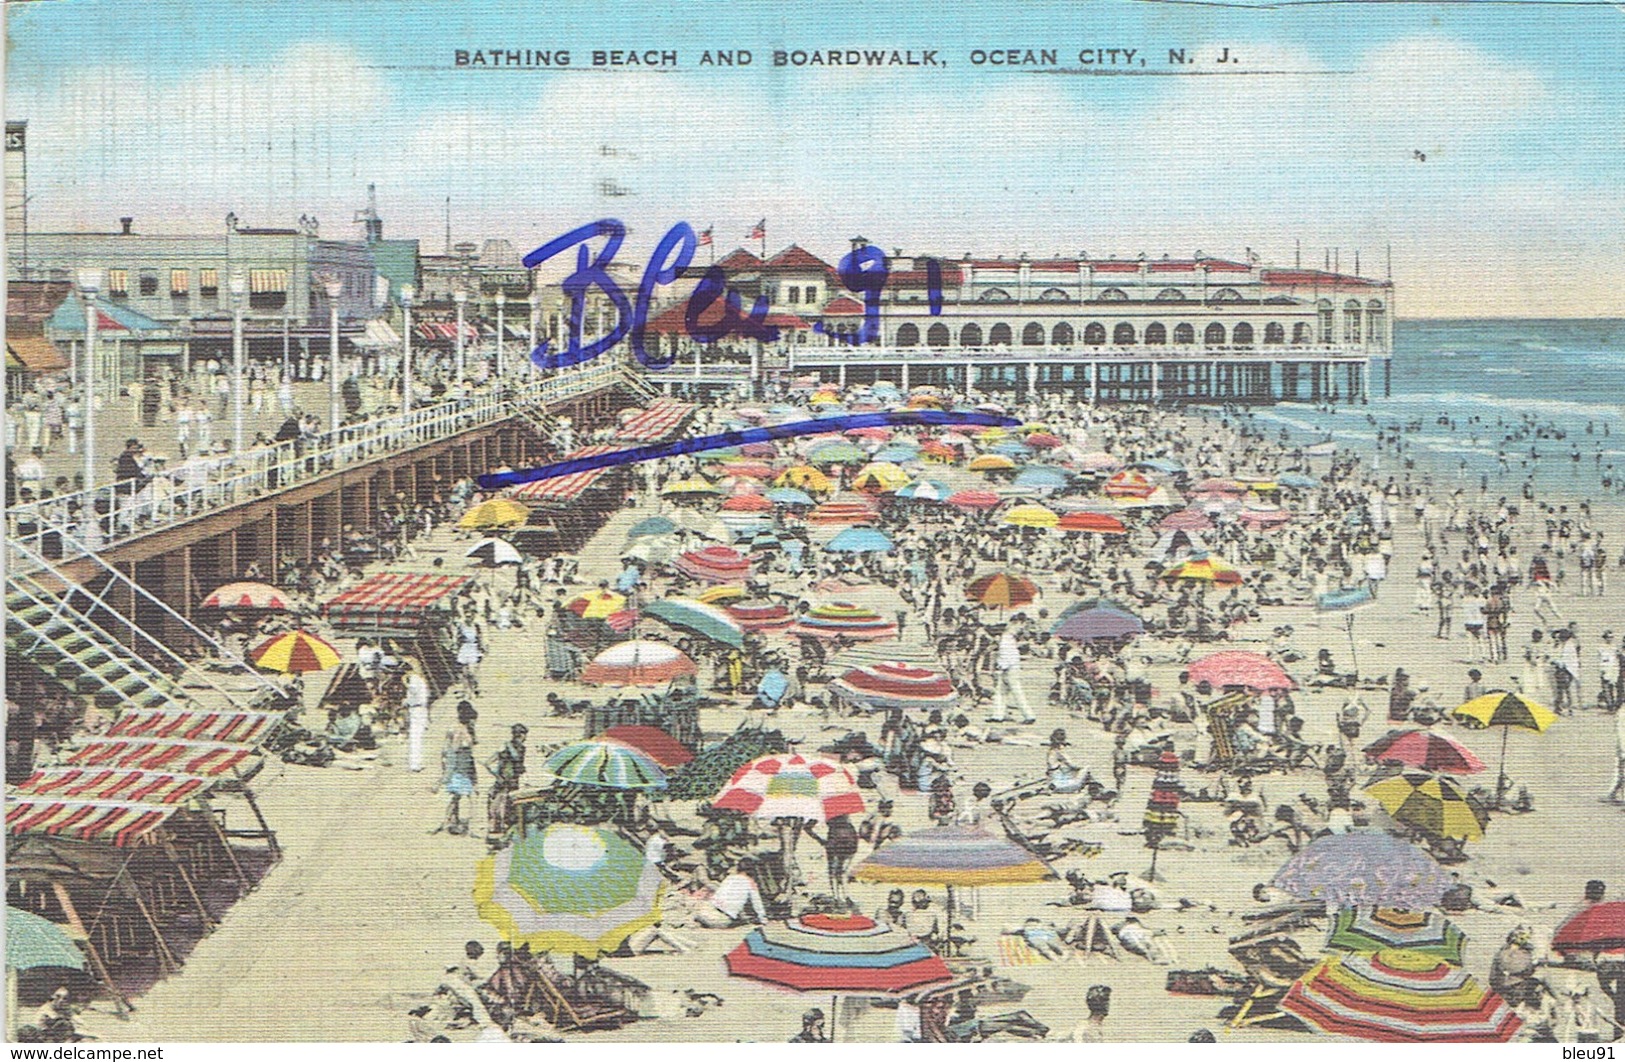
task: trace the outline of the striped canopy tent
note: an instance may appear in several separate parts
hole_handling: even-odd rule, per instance
[[[872,506],[866,502],[850,501],[831,502],[819,505],[806,516],[807,523],[822,525],[840,525],[849,526],[867,523],[875,519],[876,513]]]
[[[774,753],[751,760],[740,767],[710,802],[715,809],[741,812],[764,821],[780,818],[793,818],[813,822],[825,822],[843,815],[861,815],[866,807],[852,771],[839,762],[799,753]]]
[[[1397,1043],[1443,1042],[1456,1043],[1493,1043],[1510,1041],[1523,1022],[1502,997],[1483,988],[1468,971],[1429,955],[1393,948],[1371,954],[1348,954],[1325,958],[1293,985],[1278,1006],[1324,1033],[1369,1041]]]
[[[1435,906],[1454,883],[1449,874],[1420,848],[1384,832],[1351,832],[1320,837],[1290,858],[1275,875],[1272,884],[1300,899],[1324,901],[1330,907],[1357,906],[1379,906],[1421,911]]]
[[[229,582],[217,588],[204,599],[200,607],[212,609],[229,609],[271,611],[287,611],[293,607],[293,601],[289,595],[275,587],[261,582]]]
[[[752,930],[741,943],[724,957],[730,974],[803,992],[825,992],[833,994],[899,994],[950,981],[954,978],[943,959],[905,933],[858,914],[845,915],[811,913],[783,922],[772,922]]]
[[[583,669],[581,680],[587,684],[644,687],[662,686],[677,677],[697,674],[697,667],[689,657],[676,647],[660,642],[633,640],[611,647],[598,655]]]
[[[760,633],[781,633],[789,630],[795,622],[795,614],[783,603],[773,602],[734,601],[728,604],[724,610],[744,630]]]
[[[320,637],[301,630],[295,630],[276,635],[249,652],[250,659],[261,669],[287,674],[302,673],[325,670],[337,665],[341,659],[337,649]]]
[[[796,633],[822,639],[846,638],[853,641],[875,641],[898,637],[896,622],[883,618],[878,612],[864,606],[843,602],[832,602],[819,605],[800,616],[792,629]]]
[[[1411,911],[1388,907],[1362,907],[1342,907],[1333,918],[1326,945],[1326,950],[1368,954],[1387,949],[1399,948],[1431,956],[1441,961],[1459,966],[1463,964],[1465,936],[1455,924],[1433,911]]]
[[[666,775],[659,764],[641,749],[612,738],[602,737],[567,744],[549,755],[543,765],[543,770],[561,781],[594,787],[627,790],[664,788],[667,783]]]
[[[751,563],[747,556],[729,546],[709,546],[702,549],[685,553],[679,556],[673,566],[685,574],[702,581],[714,583],[740,583],[749,575]]]
[[[951,678],[929,669],[897,661],[854,667],[828,685],[831,695],[844,703],[871,710],[891,708],[917,708],[926,710],[951,708],[958,703],[959,697]]]
[[[647,861],[642,851],[613,831],[600,827],[558,823],[526,836],[477,864],[473,896],[479,916],[500,931],[513,946],[526,945],[539,952],[574,954],[594,959],[618,948],[629,936],[659,921],[663,878],[657,864]]]
[[[254,744],[264,740],[284,719],[283,713],[276,712],[208,711],[194,708],[176,708],[170,707],[146,709],[127,707],[120,711],[118,720],[105,732],[107,738],[157,739]]]

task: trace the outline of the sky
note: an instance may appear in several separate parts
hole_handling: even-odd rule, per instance
[[[1233,256],[1321,266],[1331,248],[1343,270],[1385,275],[1390,254],[1400,317],[1625,316],[1625,8],[1612,5],[1356,3],[1215,6],[1112,0],[1084,4],[988,2],[689,2],[266,0],[250,5],[153,0],[138,9],[101,0],[56,0],[7,6],[6,118],[29,121],[30,218],[35,231],[112,230],[128,214],[142,232],[219,232],[229,210],[249,225],[285,225],[310,212],[328,236],[357,237],[353,217],[374,182],[388,236],[420,236],[427,251],[443,251],[447,197],[454,241],[508,238],[521,254],[596,217],[619,217],[632,229],[622,256],[640,263],[674,222],[714,228],[718,250],[737,245],[765,217],[770,251],[794,241],[833,261],[856,233],[889,250],[944,255]],[[892,69],[774,68],[774,49],[934,49],[943,66]],[[1080,71],[1080,49],[1136,49],[1135,63],[1108,77],[973,64],[973,49],[1054,48],[1065,71]],[[456,49],[570,49],[569,70],[457,68]],[[592,69],[591,50],[677,49],[677,70]],[[752,66],[721,71],[696,65],[704,49],[750,48]],[[1169,65],[1167,51],[1183,48],[1192,64]]]

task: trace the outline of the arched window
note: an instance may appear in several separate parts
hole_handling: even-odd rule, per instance
[[[919,331],[916,325],[912,323],[904,323],[897,329],[895,341],[895,345],[899,347],[912,347],[919,345]]]
[[[950,335],[948,327],[944,324],[939,322],[930,326],[927,333],[927,346],[936,349],[944,349],[949,345]]]
[[[1382,301],[1373,299],[1367,303],[1367,333],[1370,344],[1380,346],[1386,342],[1385,309]]]
[[[1071,301],[1070,296],[1065,290],[1058,288],[1048,288],[1039,295],[1039,301],[1044,302],[1067,302]]]
[[[1176,325],[1173,334],[1174,345],[1191,346],[1195,344],[1195,334],[1193,326],[1188,323],[1181,323]]]
[[[1005,323],[998,323],[991,327],[988,339],[989,345],[997,347],[1002,346],[1008,347],[1012,341],[1012,334],[1010,326]]]
[[[1333,306],[1330,300],[1322,299],[1317,304],[1318,332],[1318,342],[1325,344],[1333,343],[1333,321],[1334,313]]]
[[[1311,330],[1310,325],[1306,322],[1299,322],[1294,324],[1292,342],[1297,345],[1307,345],[1311,343]]]
[[[1240,322],[1233,327],[1232,334],[1232,344],[1238,346],[1251,346],[1254,341],[1254,330],[1252,325],[1246,322]]]
[[[1092,322],[1085,326],[1083,335],[1085,344],[1091,346],[1099,346],[1104,345],[1106,338],[1106,331],[1104,325],[1098,322]]]
[[[1113,331],[1113,344],[1119,346],[1133,345],[1136,341],[1136,335],[1134,325],[1124,322],[1116,325]]]
[[[1222,323],[1214,322],[1208,325],[1204,332],[1204,346],[1222,346],[1225,342],[1226,330]]]
[[[1167,341],[1167,333],[1166,328],[1160,321],[1148,325],[1145,330],[1143,340],[1146,345],[1165,345]]]
[[[979,301],[983,302],[1004,303],[1012,301],[1008,292],[1003,289],[997,288],[990,288],[983,292],[979,297]]]
[[[1023,345],[1030,346],[1043,346],[1045,341],[1045,329],[1039,322],[1030,322],[1023,328],[1022,339]]]
[[[1097,296],[1097,301],[1106,302],[1125,302],[1130,299],[1126,292],[1118,288],[1109,288],[1100,292]]]
[[[1170,287],[1162,289],[1154,296],[1154,300],[1160,302],[1182,302],[1187,301],[1187,297],[1184,292],[1180,289]]]
[[[1270,322],[1265,325],[1264,336],[1264,344],[1269,345],[1277,345],[1285,342],[1285,326],[1279,322]]]
[[[982,345],[983,335],[981,327],[973,322],[964,326],[960,333],[959,346],[969,348],[978,348]]]
[[[1227,287],[1218,289],[1210,294],[1209,303],[1230,303],[1242,301],[1243,297],[1237,289]]]
[[[1346,301],[1344,308],[1344,322],[1343,337],[1345,342],[1356,343],[1361,342],[1361,307],[1358,300],[1351,299]]]
[[[1068,323],[1063,322],[1056,325],[1052,331],[1051,341],[1054,346],[1070,346],[1074,344],[1075,335],[1073,327]]]

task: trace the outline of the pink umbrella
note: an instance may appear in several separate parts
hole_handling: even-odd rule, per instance
[[[1297,684],[1278,664],[1259,653],[1233,650],[1215,653],[1194,662],[1187,669],[1192,683],[1206,681],[1216,688],[1238,686],[1260,691],[1286,690],[1296,688]]]
[[[1163,518],[1158,525],[1159,529],[1165,531],[1195,531],[1212,529],[1214,525],[1208,515],[1198,510],[1186,509],[1171,513]]]
[[[947,504],[963,509],[976,510],[988,510],[999,507],[1003,500],[996,494],[989,491],[966,490],[954,493],[946,499]]]

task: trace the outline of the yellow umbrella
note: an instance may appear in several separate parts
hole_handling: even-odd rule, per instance
[[[661,491],[662,495],[667,496],[683,494],[716,494],[720,493],[717,487],[702,478],[695,477],[676,481],[668,484]]]
[[[1010,470],[1015,468],[1015,463],[1011,458],[997,454],[983,454],[973,459],[966,467],[972,471],[987,471]]]
[[[839,404],[839,396],[833,392],[825,391],[820,391],[812,396],[808,405],[820,405]]]
[[[1059,515],[1042,505],[1028,504],[1014,507],[1003,515],[1003,522],[1012,526],[1035,528],[1055,528],[1060,522]]]
[[[1549,709],[1520,694],[1506,691],[1495,691],[1473,699],[1456,708],[1452,714],[1461,719],[1477,723],[1484,727],[1501,726],[1503,735],[1496,801],[1504,790],[1506,777],[1505,764],[1508,733],[1512,727],[1543,733],[1558,717]]]
[[[566,608],[584,619],[603,619],[625,608],[627,601],[626,597],[618,593],[604,589],[595,589],[578,595],[566,603]]]
[[[706,604],[715,604],[742,599],[747,595],[743,587],[732,585],[716,585],[696,595],[694,599]]]
[[[1405,771],[1368,784],[1365,788],[1397,822],[1411,826],[1437,839],[1481,840],[1486,816],[1474,806],[1458,784],[1449,778],[1420,771]]]
[[[497,498],[485,501],[468,510],[458,521],[458,528],[482,530],[487,529],[521,527],[528,521],[530,509],[522,503],[508,498]]]
[[[283,673],[301,673],[324,670],[336,666],[340,660],[339,652],[323,639],[302,630],[294,630],[273,637],[250,652],[250,659],[262,669]]]
[[[1008,437],[1009,433],[1006,429],[996,426],[990,426],[977,433],[976,439],[987,442],[998,441]]]
[[[906,472],[894,463],[886,462],[875,462],[865,466],[853,480],[853,487],[860,490],[873,489],[884,491],[895,491],[908,483],[910,478]]]
[[[826,492],[832,490],[834,485],[827,475],[820,470],[810,465],[796,465],[787,469],[776,478],[775,485],[781,487],[793,487],[816,492]]]

